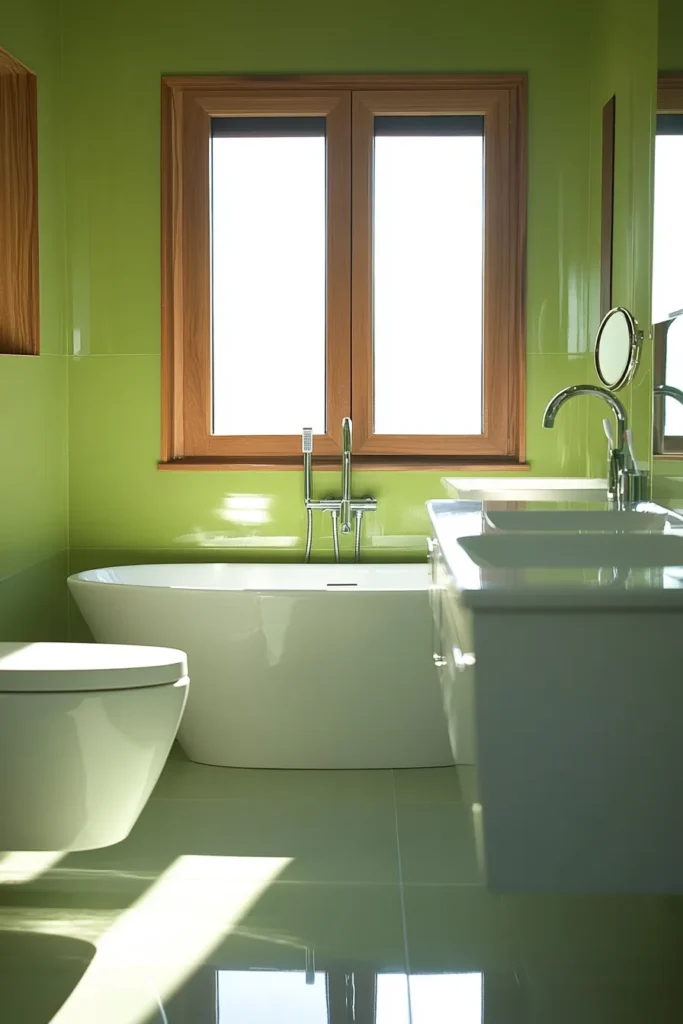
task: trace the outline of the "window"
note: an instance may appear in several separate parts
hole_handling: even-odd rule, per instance
[[[683,195],[681,191],[683,176],[683,76],[660,76],[655,153],[653,267],[653,322],[655,326],[655,387],[665,385],[683,392],[683,253],[679,242],[683,232]],[[655,400],[654,411],[655,455],[683,454],[683,406],[676,397],[663,395]]]
[[[35,76],[22,64],[5,51],[0,50],[0,238],[2,245],[0,264],[0,353],[36,355],[39,350],[38,322],[39,316],[38,268],[37,173],[37,92]]]
[[[341,418],[353,416],[355,457],[368,466],[515,463],[523,460],[525,159],[525,82],[522,76],[374,77],[260,80],[164,78],[162,127],[163,459],[168,464],[258,466],[299,465],[302,427],[314,428],[316,462],[323,466],[341,454]]]

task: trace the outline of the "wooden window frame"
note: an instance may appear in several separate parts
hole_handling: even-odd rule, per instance
[[[354,423],[354,454],[359,468],[528,468],[525,462],[526,77],[521,75],[255,77],[175,76],[162,78],[162,468],[299,468],[300,436],[217,436],[211,434],[210,382],[211,366],[210,309],[209,144],[211,117],[287,115],[325,116],[327,120],[328,212],[328,270],[326,363],[327,433],[315,437],[315,466],[323,468],[337,464],[341,450],[340,419],[350,413]],[[484,417],[482,435],[375,435],[372,430],[372,382],[371,193],[374,114],[428,114],[441,113],[483,114],[485,127],[485,255],[483,391]]]
[[[37,79],[30,69],[0,48],[0,238],[3,244],[0,259],[0,354],[21,355],[39,355],[38,190],[37,147]]]
[[[665,398],[657,398],[653,404],[653,421],[654,459],[683,460],[683,437],[664,434],[665,418]],[[683,113],[683,72],[663,72],[658,75],[657,104],[657,113],[667,114],[672,113]],[[654,385],[665,383],[667,336],[669,327],[672,321],[668,320],[655,325],[654,338],[654,370],[653,381]]]

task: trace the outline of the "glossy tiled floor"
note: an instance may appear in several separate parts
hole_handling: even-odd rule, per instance
[[[472,836],[455,769],[388,772],[261,772],[213,768],[172,759],[130,838],[114,848],[65,856],[30,880],[41,864],[0,854],[0,1020],[9,1024],[397,1024],[637,1024],[683,1021],[683,897],[498,896],[487,893],[479,884]]]

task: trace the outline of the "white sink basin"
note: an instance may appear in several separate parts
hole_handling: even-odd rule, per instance
[[[636,533],[506,533],[500,532],[460,538],[459,545],[477,566],[484,568],[558,568],[591,568],[612,567],[637,568],[683,566],[683,535]]]
[[[667,514],[663,508],[661,513],[633,511],[583,510],[527,510],[493,509],[485,511],[485,521],[492,527],[499,530],[538,532],[556,531],[579,532],[593,531],[600,532],[662,532],[666,523],[683,526],[683,522]]]
[[[457,498],[476,500],[574,501],[604,501],[606,496],[607,484],[606,479],[558,477],[543,478],[518,475],[501,476],[497,477],[444,477],[443,481],[449,493]]]

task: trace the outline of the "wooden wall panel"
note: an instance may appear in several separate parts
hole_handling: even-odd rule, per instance
[[[0,353],[37,355],[39,351],[38,226],[37,198],[37,79],[30,71],[4,51],[0,52]]]

